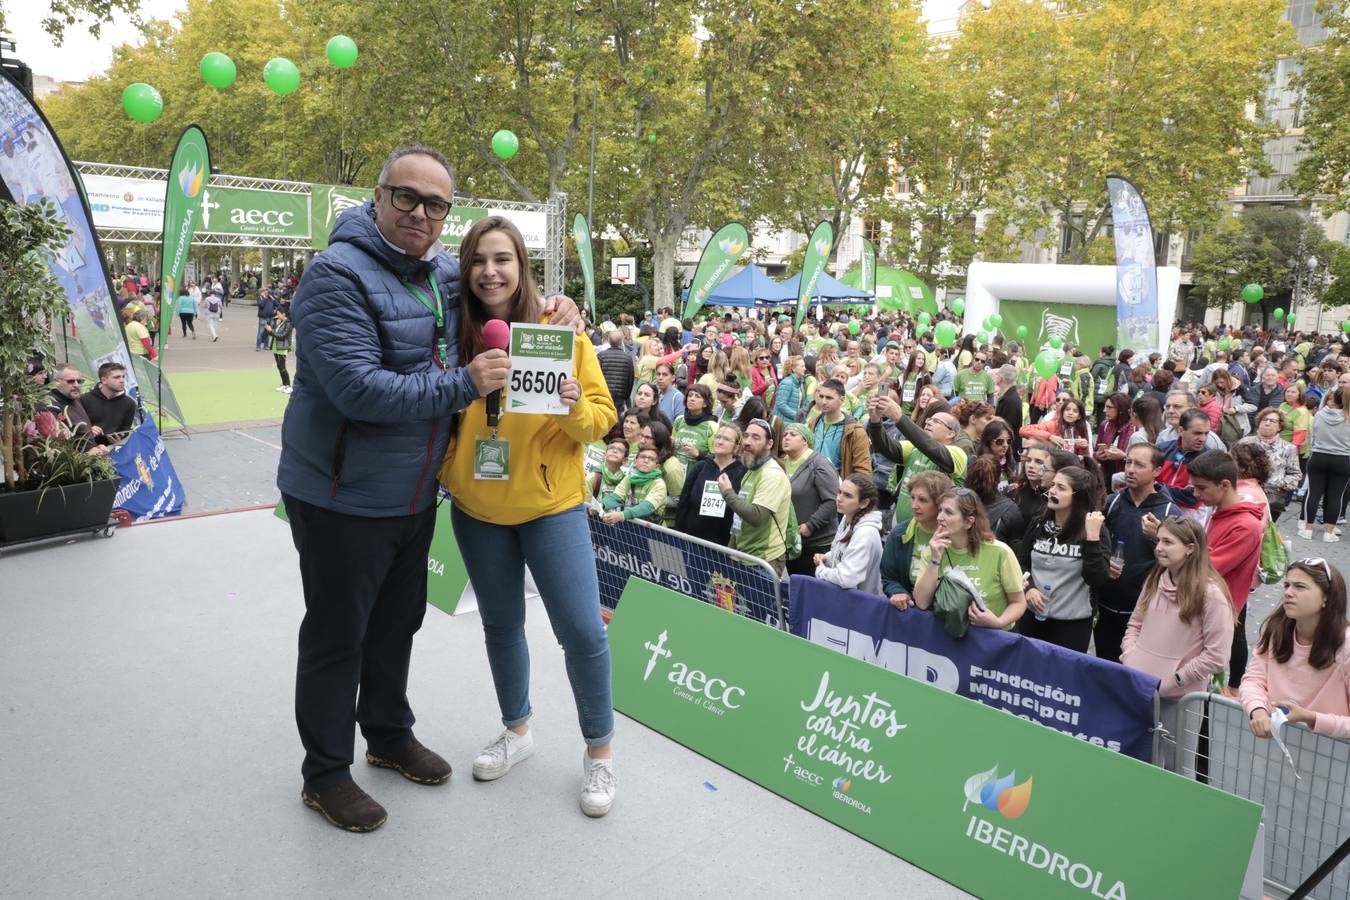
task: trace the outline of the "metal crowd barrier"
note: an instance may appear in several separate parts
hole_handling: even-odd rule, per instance
[[[1285,726],[1280,733],[1291,759],[1287,759],[1274,739],[1258,739],[1251,733],[1246,714],[1238,701],[1217,694],[1191,693],[1179,700],[1176,733],[1162,736],[1163,750],[1170,741],[1174,746],[1173,771],[1264,805],[1264,881],[1267,889],[1288,896],[1334,854],[1350,833],[1350,742],[1314,733],[1301,726]],[[1305,895],[1314,900],[1346,900],[1350,895],[1350,861],[1343,861]]]
[[[783,630],[787,627],[783,598],[784,584],[767,561],[642,520],[632,520],[609,526],[593,515],[588,517],[599,580],[602,607],[614,610],[630,574]]]

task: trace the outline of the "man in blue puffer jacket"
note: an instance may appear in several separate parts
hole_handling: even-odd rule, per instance
[[[463,366],[457,356],[459,264],[443,250],[438,239],[454,196],[449,163],[437,152],[421,146],[396,149],[381,173],[373,201],[342,213],[330,237],[330,246],[306,269],[291,307],[297,335],[297,370],[284,423],[278,479],[300,562],[307,611],[300,628],[295,707],[304,751],[302,800],[335,825],[356,832],[372,831],[386,820],[385,810],[351,780],[355,725],[360,722],[369,764],[394,769],[419,784],[443,784],[452,767],[416,740],[406,689],[412,641],[426,609],[426,562],[435,522],[436,472],[446,452],[456,413],[506,383],[510,362],[504,350],[485,351]],[[579,320],[574,304],[563,299],[551,321],[570,325]]]

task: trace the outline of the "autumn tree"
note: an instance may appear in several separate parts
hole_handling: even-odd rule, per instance
[[[1341,4],[1327,2],[1319,5],[1319,13],[1329,33],[1323,40],[1306,49],[1302,55],[1302,72],[1297,81],[1304,95],[1303,106],[1304,148],[1312,154],[1300,162],[1294,183],[1305,196],[1319,198],[1328,212],[1350,209],[1350,21]]]

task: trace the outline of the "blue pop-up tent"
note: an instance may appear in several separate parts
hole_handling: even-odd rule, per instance
[[[874,294],[842,284],[827,273],[822,272],[816,282],[815,293],[811,300],[855,305],[867,305],[874,302]],[[786,302],[795,303],[800,286],[801,274],[799,273],[780,285],[789,294]]]
[[[784,284],[776,281],[764,270],[756,265],[752,264],[718,284],[704,302],[706,306],[752,307],[757,304],[775,303],[790,299],[795,299],[795,293],[787,289]]]

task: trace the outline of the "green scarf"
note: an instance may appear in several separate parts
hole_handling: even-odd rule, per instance
[[[617,472],[611,473],[606,466],[601,468],[600,472],[604,486],[612,490],[617,488],[618,484],[622,481],[626,474],[622,468]]]
[[[658,467],[647,473],[642,473],[634,468],[628,475],[631,487],[640,488],[645,486],[663,475],[662,469]]]

